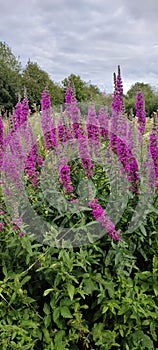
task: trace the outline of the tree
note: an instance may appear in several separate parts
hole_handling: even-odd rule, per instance
[[[79,75],[77,76],[73,74],[72,74],[67,78],[65,78],[62,82],[65,91],[70,81],[71,86],[73,84],[75,89],[76,97],[78,101],[79,102],[86,101],[90,99],[89,96],[89,92],[88,87],[86,83],[87,82],[82,81]]]
[[[64,92],[62,88],[57,84],[52,81],[47,73],[39,67],[37,63],[34,63],[29,60],[23,72],[23,85],[26,87],[27,91],[28,98],[30,103],[30,106],[32,109],[34,104],[39,105],[41,104],[41,94],[43,90],[47,87],[49,90],[51,97],[52,104],[62,104],[64,101]]]
[[[0,107],[2,110],[2,112],[8,111],[12,111],[13,108],[17,102],[18,97],[18,93],[20,93],[22,85],[21,84],[21,64],[17,58],[14,55],[8,45],[4,42],[0,42],[0,96]]]
[[[124,99],[125,109],[128,115],[130,114],[130,108],[134,109],[133,110],[134,116],[136,112],[135,106],[136,98],[139,88],[143,91],[145,103],[145,107],[147,115],[147,116],[151,117],[153,111],[156,111],[158,108],[158,95],[150,85],[148,84],[136,82],[129,90],[125,96]]]

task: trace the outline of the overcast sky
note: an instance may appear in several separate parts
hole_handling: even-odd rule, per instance
[[[117,70],[118,63],[121,67],[121,70],[125,93],[136,81],[147,83],[154,87],[158,88],[158,0],[0,0],[0,41],[6,42],[12,50],[15,55],[19,56],[23,66],[25,66],[29,58],[32,62],[37,62],[41,68],[47,72],[54,81],[59,82],[72,73],[78,75],[87,82],[90,81],[98,86],[107,93],[113,91],[113,72]]]

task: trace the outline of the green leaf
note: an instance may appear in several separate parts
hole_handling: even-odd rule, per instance
[[[53,291],[53,288],[51,288],[46,290],[45,290],[43,294],[43,296],[46,296]]]
[[[27,276],[20,282],[21,286],[27,283],[31,278],[31,276]]]
[[[68,293],[71,300],[73,300],[74,295],[75,291],[75,287],[71,284],[68,284],[67,287]]]
[[[44,324],[46,328],[48,328],[51,322],[51,315],[49,314],[45,317],[44,318]]]
[[[107,312],[108,308],[108,306],[104,306],[102,312],[103,314]]]
[[[49,315],[50,313],[50,308],[48,304],[46,303],[44,303],[44,305],[43,310],[45,314]]]
[[[3,273],[7,278],[8,275],[6,265],[4,265],[2,269]]]
[[[60,315],[60,308],[58,307],[54,310],[53,315],[53,319],[56,324],[58,320]]]
[[[43,328],[44,339],[42,340],[46,341],[46,343],[50,344],[51,339],[50,338],[49,332],[48,332],[47,328]]]
[[[37,328],[37,323],[34,322],[30,320],[22,320],[21,322],[21,326],[24,327],[33,328]]]
[[[61,349],[65,350],[63,349],[65,349],[65,347],[62,341],[63,341],[64,338],[65,340],[65,331],[61,330],[59,331],[55,334],[55,338],[54,339],[56,348]]]
[[[142,224],[139,226],[141,231],[144,236],[147,236],[147,233],[145,228]]]
[[[153,350],[154,349],[153,342],[150,337],[146,335],[143,331],[136,331],[132,336],[134,343],[140,341],[141,341],[141,345],[146,348],[150,350]]]
[[[67,306],[63,306],[60,311],[62,316],[65,318],[72,318],[72,315],[68,307]]]
[[[157,297],[158,295],[158,284],[154,284],[153,287],[154,292]]]

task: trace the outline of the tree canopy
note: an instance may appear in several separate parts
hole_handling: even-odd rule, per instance
[[[50,92],[51,98],[53,104],[62,104],[64,101],[64,92],[62,88],[56,83],[53,82],[50,78],[48,74],[39,67],[37,63],[34,63],[29,60],[24,70],[23,69],[22,79],[23,85],[26,87],[29,100],[31,106],[35,105],[40,105],[41,101],[41,94],[43,90],[47,87],[48,88]]]
[[[133,110],[134,116],[136,112],[135,103],[135,99],[138,92],[139,88],[143,91],[145,103],[145,107],[147,115],[147,116],[151,117],[152,113],[158,109],[158,95],[155,91],[149,84],[137,82],[135,84],[131,86],[124,98],[125,109],[128,115],[130,112],[130,108],[134,109]]]
[[[18,98],[18,94],[21,90],[21,64],[17,58],[16,58],[7,44],[5,43],[0,42],[0,107],[2,111],[7,110],[12,110],[16,103]]]

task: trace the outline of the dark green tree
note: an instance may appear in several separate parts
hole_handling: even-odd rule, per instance
[[[124,97],[124,103],[126,112],[129,116],[131,107],[133,109],[133,113],[135,116],[136,110],[135,108],[136,96],[140,87],[143,92],[145,101],[145,106],[146,112],[148,117],[151,117],[152,113],[158,109],[158,95],[154,89],[148,84],[136,82],[135,84],[131,86],[131,87],[127,93]]]
[[[71,86],[72,85],[74,85],[76,96],[78,102],[88,101],[90,99],[90,95],[88,86],[87,86],[86,82],[85,82],[81,79],[79,75],[72,74],[67,78],[65,78],[62,82],[65,91],[70,81]]]
[[[30,104],[31,109],[33,109],[33,105],[36,104],[37,106],[41,104],[41,94],[43,90],[47,87],[49,90],[51,97],[52,104],[62,104],[64,101],[64,91],[62,87],[58,84],[52,81],[47,73],[39,67],[37,63],[34,63],[29,60],[23,72],[23,84],[26,88],[27,89],[27,93]]]
[[[21,91],[22,86],[21,73],[21,69],[22,69],[20,61],[14,55],[8,45],[4,42],[0,42],[0,107],[2,111],[2,113],[6,111],[12,111],[12,109],[15,105],[16,104],[18,99],[18,95]]]

